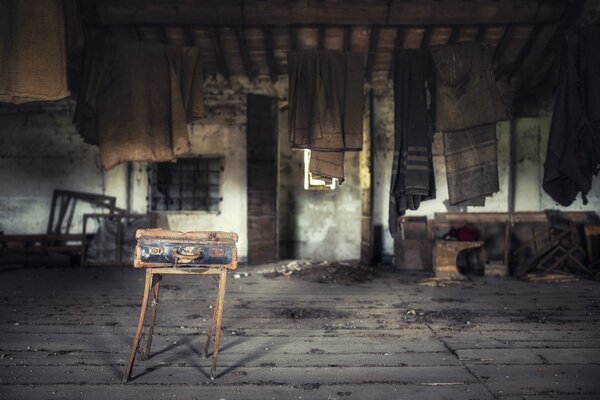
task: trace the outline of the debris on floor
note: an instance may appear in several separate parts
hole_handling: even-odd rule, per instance
[[[318,262],[307,260],[295,260],[288,263],[257,272],[267,278],[290,277],[312,282],[323,283],[334,283],[347,285],[369,281],[373,278],[377,276],[377,272],[370,267],[362,265],[355,261],[349,262],[330,262],[326,261]]]
[[[450,278],[446,277],[433,277],[424,279],[419,281],[418,285],[422,286],[435,287],[444,287],[452,285],[459,285],[469,281],[467,277],[463,275],[459,276]]]
[[[277,316],[296,320],[301,319],[335,319],[348,317],[350,313],[342,311],[336,311],[322,308],[306,307],[286,307],[282,308],[275,308],[271,311]]]
[[[524,279],[531,282],[542,282],[559,283],[563,283],[574,282],[579,280],[578,276],[571,274],[566,273],[544,274],[538,274],[530,273],[525,276]]]

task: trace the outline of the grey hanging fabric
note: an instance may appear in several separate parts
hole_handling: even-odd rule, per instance
[[[333,51],[303,51],[288,53],[289,85],[289,118],[288,122],[291,148],[311,148],[310,172],[317,176],[325,178],[336,178],[343,182],[343,151],[360,151],[362,147],[363,112],[364,100],[363,90],[364,82],[364,57],[362,53]],[[320,154],[325,152],[338,154]]]
[[[102,163],[107,170],[124,161],[171,161],[190,150],[190,144],[187,124],[203,115],[203,103],[202,99],[203,81],[202,65],[197,47],[172,46],[139,41],[123,41],[112,38],[94,40],[87,50],[84,66],[84,77],[75,115],[75,122],[86,141],[99,144]]]
[[[66,72],[65,26],[63,2],[59,0],[0,0],[0,102],[19,103],[34,101],[45,101],[62,99],[69,95]]]
[[[444,152],[450,205],[471,206],[485,206],[485,197],[490,196],[499,190],[499,186],[497,162],[496,124],[488,124],[460,131],[444,132]]]
[[[421,201],[435,198],[435,184],[432,157],[433,126],[435,82],[433,66],[430,53],[423,49],[401,51],[395,55],[394,72],[394,104],[395,118],[394,127],[395,133],[394,156],[390,189],[389,222],[389,229],[393,236],[396,232],[398,217],[403,215],[407,209],[415,210],[419,208]]]
[[[587,203],[586,195],[591,188],[593,175],[597,173],[597,167],[600,162],[600,92],[600,54],[600,26],[591,26],[579,32],[566,31],[563,40],[558,87],[556,95],[544,169],[543,188],[555,201],[564,206],[569,206],[575,199],[578,193],[582,193],[584,204]]]
[[[437,89],[436,93],[436,131],[448,131],[465,129],[481,125],[509,119],[506,108],[502,101],[494,80],[490,55],[486,46],[476,42],[461,42],[455,44],[431,47],[431,50],[435,63]]]
[[[509,119],[508,113],[497,88],[493,75],[490,53],[486,46],[476,42],[461,42],[449,45],[432,47],[431,51],[435,62],[437,88],[436,105],[436,130],[444,132],[445,160],[450,204],[465,206],[485,206],[485,197],[499,191],[497,165],[496,122]]]

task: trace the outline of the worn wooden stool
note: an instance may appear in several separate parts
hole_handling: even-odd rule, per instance
[[[146,268],[145,286],[138,324],[123,380],[127,382],[131,376],[133,366],[144,326],[150,290],[153,294],[153,300],[151,304],[151,312],[146,349],[141,358],[147,359],[151,351],[152,339],[156,317],[156,307],[159,301],[159,294],[160,282],[163,275],[212,275],[218,277],[218,291],[208,336],[203,351],[203,356],[208,357],[211,341],[214,336],[211,372],[211,380],[215,378],[216,368],[219,349],[226,282],[228,270],[237,268],[237,253],[236,244],[238,237],[236,233],[222,232],[180,232],[157,229],[141,229],[136,232],[137,245],[135,252],[134,268]]]
[[[484,241],[436,241],[434,249],[434,267],[436,277],[440,277],[454,279],[463,277],[457,267],[457,258],[460,253],[468,249],[478,248],[482,248]]]

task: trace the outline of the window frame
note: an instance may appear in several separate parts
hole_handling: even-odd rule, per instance
[[[179,158],[174,162],[154,162],[148,163],[147,171],[148,185],[148,212],[153,213],[178,214],[187,213],[220,215],[222,210],[224,177],[225,163],[225,157],[219,154],[207,155],[203,154],[201,155],[187,155]],[[199,159],[213,160],[217,160],[219,165],[218,200],[216,210],[206,209],[182,209],[182,201],[186,197],[181,197],[183,185],[182,179],[184,170],[179,169],[175,171],[171,169],[169,173],[177,173],[178,183],[169,182],[169,187],[179,187],[179,196],[173,199],[179,199],[179,204],[178,209],[155,209],[156,198],[155,194],[160,193],[158,186],[158,169],[160,164],[169,165],[169,164],[176,165],[183,160],[201,160]],[[209,207],[210,191],[210,187],[216,185],[210,183],[209,172],[216,172],[207,167],[205,171],[207,175],[206,190],[206,201],[207,207]],[[194,193],[191,199],[192,203],[198,198]]]

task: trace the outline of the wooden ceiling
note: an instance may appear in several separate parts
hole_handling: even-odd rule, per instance
[[[494,60],[498,77],[510,77],[516,74],[539,37],[549,37],[566,9],[571,6],[568,0],[290,0],[91,0],[82,3],[85,23],[92,28],[117,37],[193,46],[201,50],[207,75],[221,74],[227,79],[234,75],[245,75],[251,78],[261,75],[268,75],[274,80],[287,73],[287,52],[291,50],[318,49],[350,50],[364,52],[367,60],[366,68],[367,80],[389,79],[393,52],[397,49],[419,48],[463,41],[481,41],[493,47]]]

